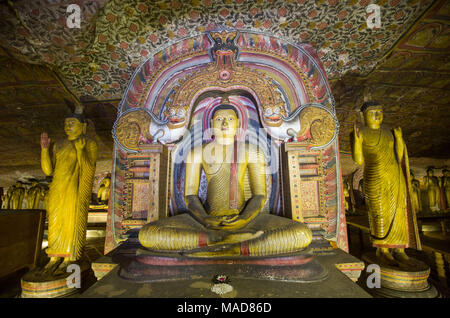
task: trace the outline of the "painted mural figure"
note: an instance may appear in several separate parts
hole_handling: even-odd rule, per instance
[[[411,179],[411,191],[411,199],[414,210],[414,211],[418,212],[422,210],[421,194],[420,185],[420,181],[414,178],[414,175],[412,171],[410,171]]]
[[[49,190],[47,204],[48,228],[48,248],[46,252],[51,259],[45,267],[43,274],[47,275],[64,273],[67,266],[72,262],[81,258],[86,238],[87,216],[97,157],[97,145],[94,141],[85,137],[87,123],[82,115],[72,114],[66,118],[64,127],[67,139],[55,143],[53,147],[53,156],[50,155],[50,139],[46,133],[41,134],[41,167],[46,176],[53,175],[53,179]]]
[[[437,177],[434,174],[433,168],[429,167],[427,170],[427,174],[424,178],[424,182],[426,190],[427,190],[428,206],[429,210],[434,211],[432,212],[439,211],[440,196],[439,181]]]
[[[236,109],[230,105],[220,105],[213,112],[211,123],[215,138],[212,142],[191,149],[187,156],[185,182],[185,202],[191,214],[183,214],[159,220],[145,225],[139,233],[139,239],[142,245],[150,250],[181,253],[196,257],[233,256],[241,255],[250,256],[265,256],[300,251],[309,245],[312,239],[312,232],[306,225],[289,219],[268,214],[260,214],[266,200],[266,180],[265,173],[266,165],[264,155],[256,146],[238,142],[236,131],[240,124]],[[207,194],[206,201],[203,205],[198,195],[200,177],[202,168],[206,175],[207,181]],[[252,192],[252,196],[246,203],[244,197],[244,179],[247,168]]]
[[[376,256],[385,264],[394,265],[402,263],[408,264],[409,258],[405,252],[405,247],[418,248],[419,245],[415,215],[408,207],[407,201],[408,197],[409,175],[408,160],[406,146],[403,141],[401,128],[396,128],[392,131],[381,126],[383,119],[383,111],[381,105],[376,102],[366,102],[361,109],[364,115],[365,126],[360,131],[355,125],[353,134],[352,153],[354,161],[359,164],[364,164],[364,191],[369,214],[370,232],[373,246],[377,248]]]

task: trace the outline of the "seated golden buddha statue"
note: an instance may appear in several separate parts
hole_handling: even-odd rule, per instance
[[[190,213],[186,213],[163,219],[145,225],[139,232],[139,241],[145,247],[153,251],[179,253],[193,257],[254,256],[268,256],[301,251],[311,243],[313,233],[307,226],[289,219],[260,212],[267,198],[266,189],[266,165],[264,153],[255,145],[237,141],[237,130],[240,124],[237,112],[232,105],[220,105],[213,111],[211,126],[215,137],[212,142],[195,147],[187,154],[185,178],[185,201]],[[206,200],[203,205],[198,195],[201,173],[203,169],[207,180],[207,191]],[[247,170],[252,196],[247,202],[244,197],[244,179]]]
[[[104,204],[108,204],[109,197],[110,193],[110,178],[108,177],[106,177],[102,182],[97,193],[97,198],[98,202]]]

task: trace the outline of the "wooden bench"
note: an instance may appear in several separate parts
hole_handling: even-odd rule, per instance
[[[42,247],[42,243],[46,213],[46,210],[0,210],[0,278],[6,276],[24,268],[33,268],[37,264]]]

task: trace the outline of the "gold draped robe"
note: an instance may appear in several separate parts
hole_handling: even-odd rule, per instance
[[[236,233],[250,230],[254,232],[261,230],[265,233],[258,238],[239,243],[241,255],[250,256],[264,256],[295,252],[303,249],[309,245],[312,239],[312,233],[306,225],[286,218],[261,212],[242,229],[229,231],[208,229],[188,214],[182,214],[152,222],[144,226],[139,233],[139,241],[143,246],[152,250],[170,252],[182,250],[186,251],[206,247],[207,236],[211,233]],[[253,145],[245,144],[239,144],[239,151],[231,153],[237,155],[231,160],[229,155],[226,162],[212,163],[206,162],[204,154],[202,162],[196,165],[196,169],[203,169],[207,179],[207,197],[204,205],[209,215],[221,215],[234,208],[242,212],[245,206],[244,179],[247,170],[249,178],[252,195],[262,195],[266,199],[266,179],[264,154]],[[186,180],[185,195],[198,195],[199,180]],[[191,151],[203,153],[205,146],[201,146]],[[240,163],[233,167],[233,162]]]
[[[364,127],[361,132],[363,136],[363,143],[362,147],[365,164],[364,171],[364,192],[369,213],[370,233],[374,247],[395,248],[417,248],[417,237],[416,237],[414,213],[411,209],[407,177],[405,171],[409,171],[407,165],[408,158],[405,145],[403,159],[406,164],[399,163],[395,153],[395,142],[394,137],[391,131],[385,128],[375,129]]]
[[[46,252],[50,257],[68,257],[72,261],[78,260],[82,254],[86,239],[87,219],[93,181],[97,152],[97,144],[92,140],[86,138],[86,143],[85,148],[81,151],[81,155],[77,159],[77,152],[73,141],[66,140],[60,143],[55,144],[53,154],[55,167],[52,182],[50,186],[48,197],[48,248]]]

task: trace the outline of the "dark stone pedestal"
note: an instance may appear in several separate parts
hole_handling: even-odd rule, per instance
[[[140,282],[174,281],[191,279],[193,277],[207,279],[219,275],[232,276],[238,279],[256,279],[301,282],[317,282],[326,279],[327,275],[327,270],[316,261],[314,259],[312,255],[303,253],[290,254],[268,257],[255,257],[197,258],[181,256],[177,254],[170,255],[140,250],[134,260],[120,269],[119,276],[125,279]]]
[[[134,270],[138,270],[135,260],[131,261],[123,261],[100,280],[79,296],[83,298],[113,297],[122,298],[199,298],[203,297],[212,298],[216,297],[227,298],[231,297],[248,298],[368,298],[372,297],[338,269],[336,264],[343,264],[353,262],[357,259],[340,250],[313,256],[313,262],[309,266],[316,269],[321,268],[327,273],[326,277],[318,275],[315,281],[307,281],[306,276],[300,277],[296,274],[296,280],[280,280],[280,271],[277,277],[271,277],[276,267],[266,264],[260,265],[244,263],[225,264],[221,263],[201,265],[186,264],[173,266],[180,266],[174,271],[159,274],[178,274],[181,276],[172,276],[172,279],[163,281],[156,280],[144,282],[136,282],[135,278],[141,279],[145,277]],[[297,266],[301,266],[300,262],[308,260],[311,255],[296,258],[294,255],[291,260],[299,263],[285,266],[286,273]],[[218,292],[216,287],[222,287],[217,282],[217,275],[226,276],[226,285],[223,293]],[[153,262],[159,259],[152,257],[146,259]],[[255,266],[262,266],[259,271],[254,272]],[[147,266],[156,266],[148,263]],[[127,279],[121,278],[127,275]],[[134,276],[137,272],[139,277]],[[180,275],[184,272],[184,277]]]

